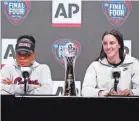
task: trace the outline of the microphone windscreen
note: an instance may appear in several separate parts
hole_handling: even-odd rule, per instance
[[[29,72],[25,71],[22,73],[23,78],[25,78],[29,77]]]
[[[21,67],[21,72],[23,77],[25,78],[30,76],[31,72],[31,68],[29,67]]]
[[[117,68],[112,68],[111,75],[112,78],[120,78],[121,74],[121,70],[120,69],[116,67]]]
[[[120,72],[113,72],[113,77],[116,78],[120,78]]]

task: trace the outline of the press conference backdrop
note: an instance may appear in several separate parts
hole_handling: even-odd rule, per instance
[[[1,48],[2,48],[1,57],[1,64],[12,63],[15,57],[15,53],[14,48],[16,42],[16,38],[21,35],[25,34],[29,34],[33,35],[36,40],[36,60],[40,63],[48,64],[51,70],[52,74],[52,79],[56,82],[60,81],[64,81],[65,76],[65,72],[64,63],[61,56],[62,49],[66,43],[71,42],[75,44],[77,48],[77,58],[75,64],[75,80],[77,81],[78,85],[79,92],[84,78],[85,72],[90,63],[96,59],[99,55],[101,48],[101,37],[105,30],[109,30],[114,28],[119,30],[123,33],[125,45],[125,52],[139,59],[139,39],[139,13],[138,15],[139,7],[139,1],[132,1],[123,2],[125,1],[118,2],[108,1],[87,1],[73,0],[67,1],[61,0],[60,2],[48,1],[26,1],[18,0],[15,2],[2,2],[1,7],[2,8],[1,15],[1,39],[2,43]],[[59,82],[55,88],[62,85]]]

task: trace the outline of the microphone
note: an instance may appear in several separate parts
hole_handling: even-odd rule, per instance
[[[22,73],[23,78],[28,78],[29,76],[29,72],[25,71]]]
[[[23,78],[29,78],[29,77],[31,73],[31,68],[29,67],[21,67],[21,71]]]
[[[121,75],[121,71],[117,68],[114,68],[112,71],[112,76],[114,79],[114,89],[117,93],[117,86],[119,82],[119,79]]]
[[[26,84],[29,80],[29,77],[31,73],[31,68],[29,67],[21,67],[21,70],[22,76],[24,79],[24,94],[26,94]]]

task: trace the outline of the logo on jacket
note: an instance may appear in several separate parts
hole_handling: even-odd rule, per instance
[[[14,84],[19,84],[17,85],[21,84],[24,84],[24,82],[21,77],[17,77],[16,79],[15,77]],[[38,80],[30,80],[29,78],[28,83],[28,84],[32,84],[36,85],[40,84],[38,82]]]
[[[57,40],[53,43],[52,48],[53,53],[56,59],[59,63],[60,65],[64,66],[63,53],[63,49],[65,46],[66,45],[69,43],[73,43],[73,44],[76,48],[77,50],[75,54],[77,58],[79,55],[81,50],[81,46],[79,42],[75,40],[67,39],[60,39],[58,40]]]
[[[31,7],[31,4],[29,0],[5,0],[2,2],[3,8],[3,10],[5,14],[11,23],[16,24],[18,24],[22,22],[27,16],[30,11]]]
[[[122,25],[124,22],[128,17],[130,13],[132,7],[131,2],[130,2],[127,0],[126,1],[122,0],[118,1],[120,0],[117,1],[111,0],[107,0],[103,2],[102,7],[104,13],[107,18],[111,23],[113,25],[117,27],[118,26]]]
[[[124,68],[123,71],[129,70],[128,69],[128,68]]]

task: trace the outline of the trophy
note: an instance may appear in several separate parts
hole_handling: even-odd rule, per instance
[[[64,90],[64,94],[62,95],[67,96],[76,96],[75,80],[75,75],[74,71],[76,56],[76,48],[73,43],[67,43],[64,48],[63,52],[63,56],[65,67],[65,81]]]

